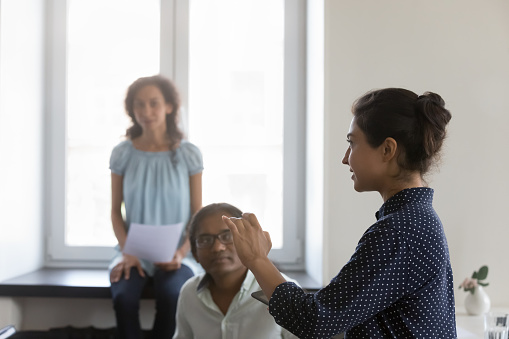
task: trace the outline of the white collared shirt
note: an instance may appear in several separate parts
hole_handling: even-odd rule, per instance
[[[245,279],[239,291],[232,301],[226,315],[223,314],[213,300],[208,286],[209,278],[205,273],[191,278],[182,286],[178,302],[176,320],[176,330],[173,339],[200,339],[204,338],[211,339],[245,339],[298,338],[276,324],[273,318],[267,310],[268,306],[253,298],[250,294],[261,289],[252,273],[248,271]]]

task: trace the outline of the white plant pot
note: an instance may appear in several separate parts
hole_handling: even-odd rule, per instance
[[[488,295],[480,285],[475,288],[474,294],[467,292],[468,294],[465,300],[465,306],[466,310],[469,315],[480,315],[489,311],[491,304],[490,299]]]

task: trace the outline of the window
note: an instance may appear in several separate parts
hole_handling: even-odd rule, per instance
[[[113,246],[116,240],[110,228],[104,226],[110,222],[110,211],[107,207],[110,202],[110,174],[107,167],[111,150],[119,141],[129,123],[129,119],[123,111],[123,99],[127,85],[139,76],[159,73],[159,1],[95,0],[91,1],[69,0],[67,31],[68,38],[67,53],[67,117],[66,121],[67,141],[66,212],[65,243],[70,246]],[[115,24],[111,25],[111,17],[115,17]],[[94,24],[89,25],[92,17]]]
[[[200,148],[204,156],[204,204],[226,201],[257,214],[265,228],[270,231],[274,245],[271,258],[283,266],[298,267],[303,258],[304,188],[304,100],[303,62],[304,48],[303,1],[265,0],[193,0],[187,1],[171,0],[97,0],[89,1],[69,0],[65,2],[51,2],[49,39],[51,88],[49,109],[51,122],[49,177],[48,221],[51,225],[48,250],[50,264],[56,265],[68,261],[102,265],[111,257],[111,249],[116,243],[110,221],[110,174],[108,166],[111,149],[120,141],[129,122],[124,112],[123,101],[127,86],[138,77],[161,73],[173,79],[181,92],[183,101],[182,124],[190,140]]]

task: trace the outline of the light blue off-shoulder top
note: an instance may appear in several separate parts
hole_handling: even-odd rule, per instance
[[[203,172],[203,161],[201,152],[195,145],[183,139],[180,145],[175,151],[151,152],[141,151],[133,147],[132,140],[126,140],[117,145],[113,150],[110,159],[110,170],[114,173],[123,177],[123,198],[125,206],[125,224],[128,232],[130,224],[135,223],[153,225],[165,225],[183,222],[185,226],[191,217],[190,191],[189,180],[190,176]],[[143,268],[150,276],[154,271],[154,266],[145,260],[141,260]],[[121,259],[121,254],[117,245],[117,252],[110,265],[110,269]]]

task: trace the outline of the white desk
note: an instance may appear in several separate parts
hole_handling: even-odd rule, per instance
[[[458,339],[484,339],[484,322],[483,315],[476,316],[468,315],[464,309],[459,308],[456,312],[456,317],[457,331]],[[505,307],[493,307],[489,310],[492,312],[504,312],[509,313],[509,308]]]

